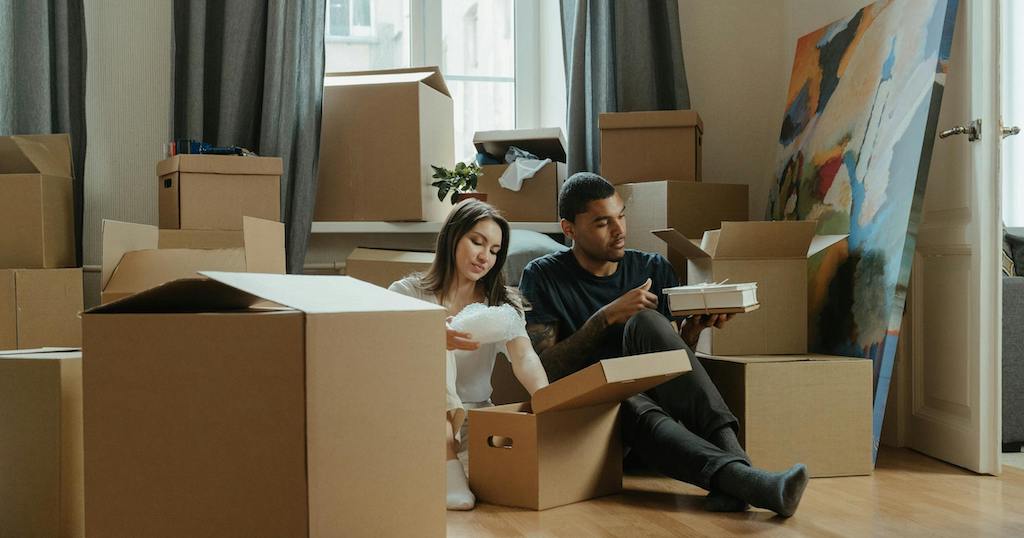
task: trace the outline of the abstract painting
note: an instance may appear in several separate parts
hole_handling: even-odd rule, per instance
[[[877,449],[904,307],[927,176],[953,36],[958,0],[881,0],[799,39],[797,46],[779,142],[779,155],[767,211],[769,220],[816,220],[820,234],[849,234],[848,242],[811,260],[809,304],[810,346],[814,352],[869,358],[874,361],[874,445]]]

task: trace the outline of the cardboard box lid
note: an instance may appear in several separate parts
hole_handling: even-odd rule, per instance
[[[73,177],[73,171],[71,157],[70,137],[66,134],[53,134],[51,135],[24,135],[0,137],[0,174],[41,174],[69,178]]]
[[[156,167],[157,175],[161,176],[175,172],[182,172],[216,174],[253,175],[271,175],[280,176],[283,172],[283,164],[280,157],[268,157],[224,155],[183,154],[185,155],[176,155],[158,162]]]
[[[531,399],[531,408],[534,414],[585,407],[608,403],[615,403],[656,386],[668,380],[691,370],[690,359],[684,350],[675,350],[620,358],[606,359],[559,380],[537,391]]]
[[[848,235],[815,235],[817,221],[752,221],[748,222],[723,222],[720,230],[706,231],[699,247],[672,228],[652,230],[652,233],[663,240],[672,248],[689,259],[709,258],[720,259],[801,259],[809,257],[845,239]]]
[[[450,98],[451,94],[438,67],[434,66],[378,70],[347,72],[327,73],[324,78],[324,86],[343,86],[408,83],[423,83]]]
[[[792,362],[828,362],[851,361],[865,361],[870,359],[810,353],[809,354],[789,355],[757,355],[735,356],[719,356],[702,353],[697,353],[698,357],[706,359],[743,364],[791,363]]]
[[[370,248],[366,247],[356,247],[348,257],[347,261],[393,262],[398,263],[414,263],[418,264],[427,263],[432,263],[435,255],[433,252],[400,250]]]
[[[548,158],[557,162],[566,162],[566,144],[564,135],[559,127],[549,128],[485,131],[479,131],[475,133],[473,142],[478,152],[487,153],[502,160],[510,145],[514,146],[534,154],[543,159]]]
[[[666,127],[688,127],[693,126],[702,132],[703,124],[699,114],[693,110],[665,110],[660,111],[618,112],[600,113],[599,118],[599,129],[661,128]]]
[[[70,347],[44,347],[30,349],[12,350],[0,351],[0,360],[5,359],[28,359],[51,360],[68,360],[81,359],[81,349]]]

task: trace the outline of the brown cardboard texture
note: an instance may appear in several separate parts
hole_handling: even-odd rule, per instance
[[[429,269],[434,257],[434,252],[421,252],[365,248],[355,248],[346,261],[345,269],[348,276],[385,288],[389,287],[392,283],[412,273],[425,271]]]
[[[103,258],[101,272],[101,303],[107,303],[175,279],[193,277],[200,270],[242,271],[257,273],[285,273],[284,227],[282,223],[247,217],[243,218],[242,247],[212,249],[178,248],[160,249],[161,234],[155,226],[103,220]]]
[[[872,473],[872,362],[864,359],[811,354],[732,357],[712,357],[701,355],[700,359],[731,410],[740,421],[739,438],[755,466],[775,471],[784,470],[798,462],[806,464],[811,477],[864,475]]]
[[[0,136],[0,268],[48,268],[71,267],[75,265],[74,214],[72,198],[72,170],[70,140],[67,134],[51,135]]]
[[[469,410],[470,486],[479,500],[490,503],[541,510],[618,492],[622,486],[622,450],[617,421],[619,402],[691,370],[687,354],[682,350],[603,360],[537,391],[529,404],[512,404]]]
[[[281,221],[280,178],[283,168],[281,159],[277,157],[250,157],[215,155],[177,155],[157,163],[159,198],[159,227],[163,229],[220,230],[241,230],[244,216],[276,221]]]
[[[81,323],[79,315],[83,308],[83,281],[81,268],[65,269],[10,269],[0,270],[0,350],[38,348],[46,346],[68,346],[77,347],[81,345]]]
[[[681,282],[686,282],[687,258],[651,234],[650,230],[672,228],[689,238],[699,240],[705,231],[720,228],[724,221],[748,221],[748,186],[743,185],[702,182],[666,181],[653,181],[620,185],[616,188],[624,201],[627,228],[626,247],[661,254],[669,260]]]
[[[4,536],[39,536],[82,537],[84,532],[82,425],[81,352],[72,348],[48,348],[0,352],[0,400],[4,403],[0,416],[0,503],[0,527]]]
[[[437,200],[437,189],[431,185],[434,165],[452,168],[454,164],[454,127],[453,104],[449,91],[437,67],[411,68],[349,73],[331,73],[325,76],[317,196],[314,220],[322,221],[443,221],[451,207],[450,202]]]
[[[206,278],[176,280],[84,313],[85,462],[87,536],[444,536],[445,528],[444,432],[437,427],[444,414],[445,309],[347,277],[204,272]],[[284,306],[272,309],[252,307],[265,300]]]
[[[808,352],[808,316],[807,304],[808,288],[808,258],[844,240],[846,235],[815,236],[817,223],[813,221],[775,221],[771,222],[722,222],[722,229],[706,232],[699,247],[673,229],[651,231],[690,261],[687,267],[689,285],[707,282],[756,282],[760,308],[752,312],[738,315],[722,328],[705,332],[697,347],[700,351],[716,355],[747,355],[800,354]]]
[[[524,181],[519,191],[512,191],[501,186],[499,180],[509,164],[490,164],[481,166],[484,175],[479,178],[476,191],[487,194],[487,202],[498,208],[508,220],[515,222],[555,222],[559,221],[557,203],[559,190],[567,175],[565,139],[560,128],[543,128],[496,131],[483,131],[475,133],[474,144],[478,151],[487,153],[503,162],[506,151],[511,145],[527,151],[542,159],[549,158],[553,161],[546,165],[531,178]]]
[[[194,230],[160,229],[158,236],[158,249],[175,249],[179,248],[192,249],[213,249],[236,248],[244,247],[244,233],[240,230]]]
[[[601,135],[601,156],[600,165],[601,175],[614,184],[665,180],[688,181],[702,181],[702,143],[703,123],[698,113],[692,110],[669,110],[634,112],[602,113],[599,117],[599,127]]]

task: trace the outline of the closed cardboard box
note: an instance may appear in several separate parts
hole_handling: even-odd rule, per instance
[[[0,137],[0,268],[48,268],[71,267],[75,265],[74,213],[72,197],[72,182],[73,172],[69,137],[65,134],[51,135],[9,136]]]
[[[740,423],[739,439],[755,466],[775,471],[784,470],[797,463],[805,463],[812,478],[870,474],[872,470],[872,361],[864,359],[811,354],[788,356],[700,357],[706,370]]]
[[[665,180],[688,181],[702,181],[702,143],[703,123],[697,112],[690,110],[602,113],[599,117],[599,127],[601,135],[600,165],[601,175],[614,184]]]
[[[348,276],[385,288],[389,287],[392,283],[410,274],[428,270],[434,258],[434,252],[424,252],[363,248],[356,248],[349,256],[346,261],[345,270]]]
[[[752,312],[739,314],[721,329],[705,331],[698,345],[700,351],[716,355],[747,355],[802,354],[808,351],[808,258],[844,240],[846,235],[815,236],[816,221],[775,221],[771,222],[722,222],[722,229],[705,232],[700,245],[696,245],[675,230],[659,230],[652,232],[688,259],[687,271],[689,284],[711,282],[756,283],[760,308]]]
[[[224,230],[241,230],[244,216],[274,221],[281,221],[280,178],[282,171],[282,160],[276,157],[254,157],[211,155],[177,155],[157,163],[159,198],[159,227],[163,229]]]
[[[641,251],[657,253],[667,257],[682,282],[686,282],[687,259],[684,255],[668,247],[665,242],[651,234],[649,230],[673,228],[688,238],[699,240],[705,231],[719,229],[724,221],[748,221],[748,185],[676,181],[655,181],[621,185],[617,189],[624,202],[627,227],[626,246]]]
[[[15,537],[46,536],[69,538],[81,538],[84,531],[82,424],[82,372],[81,353],[76,349],[51,348],[0,352],[0,431],[0,535]]]
[[[411,68],[325,75],[318,175],[318,187],[314,219],[318,221],[443,221],[452,206],[446,201],[438,201],[436,188],[431,186],[432,166],[454,167],[454,120],[452,99],[440,71],[435,67]]]
[[[613,359],[606,359],[537,391],[529,402],[469,410],[470,486],[479,501],[490,503],[541,510],[618,492],[622,486],[622,450],[618,422],[619,402],[690,370],[688,355],[680,350]]]
[[[79,347],[81,343],[81,321],[78,314],[83,310],[83,282],[81,268],[67,269],[14,269],[0,270],[0,350],[24,349],[60,346]]]
[[[280,275],[208,272],[207,279],[180,279],[84,313],[85,475],[86,536],[444,536],[445,530],[444,432],[438,427],[444,416],[445,309],[342,276]],[[283,306],[276,309],[252,308],[263,300]]]
[[[476,191],[487,194],[487,202],[498,208],[510,222],[555,222],[559,220],[557,203],[559,190],[567,175],[565,140],[560,128],[546,128],[477,132],[474,137],[474,144],[479,152],[486,153],[503,162],[508,148],[514,146],[529,152],[540,158],[552,160],[532,177],[523,181],[518,192],[504,187],[498,182],[511,164],[488,164],[481,167],[484,175],[479,178]]]

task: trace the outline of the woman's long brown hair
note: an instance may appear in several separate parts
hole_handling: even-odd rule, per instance
[[[508,222],[493,206],[475,199],[468,199],[455,206],[447,218],[437,237],[435,256],[431,266],[426,272],[420,274],[419,283],[421,288],[434,294],[442,303],[449,293],[456,274],[455,250],[460,240],[479,222],[486,219],[493,220],[502,231],[501,245],[494,265],[477,283],[483,290],[486,302],[489,306],[496,306],[508,303],[522,312],[522,301],[508,291],[502,270],[508,254],[510,238],[510,228]]]

